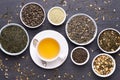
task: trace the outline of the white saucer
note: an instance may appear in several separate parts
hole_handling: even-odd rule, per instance
[[[63,35],[62,35],[58,32],[51,30],[47,30],[43,31],[35,35],[35,36],[32,40],[30,44],[30,53],[31,57],[35,64],[42,68],[47,69],[53,69],[58,67],[64,63],[67,58],[68,54],[68,44],[66,40]],[[57,60],[51,62],[47,62],[47,65],[45,66],[43,65],[40,59],[37,55],[37,52],[34,46],[33,45],[33,40],[37,38],[38,39],[39,37],[39,39],[43,37],[46,37],[44,36],[49,36],[47,37],[52,36],[56,37],[57,40],[58,38],[61,43],[59,44],[62,45],[60,55],[62,58],[61,60],[61,58],[55,59]]]

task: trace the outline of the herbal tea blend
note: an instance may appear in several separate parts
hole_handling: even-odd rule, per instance
[[[76,63],[81,63],[85,62],[88,56],[87,52],[85,52],[87,51],[81,48],[78,48],[74,50],[72,55],[73,59]]]
[[[106,75],[110,73],[113,69],[114,64],[113,61],[109,56],[105,55],[100,55],[102,56],[98,56],[95,60],[93,64],[95,70],[98,74],[102,75]]]
[[[57,24],[61,24],[59,23],[63,22],[64,19],[66,15],[62,9],[58,7],[55,7],[50,10],[48,16],[49,14],[49,19],[52,23]]]
[[[0,36],[1,40],[1,44],[4,49],[8,52],[12,53],[16,53],[21,51],[26,47],[28,39],[27,38],[26,32],[20,27],[14,25],[12,26],[12,25],[3,29]]]
[[[68,35],[70,38],[72,40],[78,43],[86,43],[90,41],[94,36],[96,29],[94,22],[88,17],[84,15],[78,15],[74,16],[68,23],[67,28]]]
[[[43,21],[45,16],[43,15],[45,14],[43,10],[39,5],[35,4],[30,4],[28,5],[23,8],[22,15],[22,19],[25,24],[29,26],[34,27],[40,25]]]
[[[102,49],[106,51],[110,51],[108,52],[112,51],[116,51],[120,46],[120,34],[117,32],[113,30],[107,30],[103,32],[100,34],[99,40],[99,44]]]

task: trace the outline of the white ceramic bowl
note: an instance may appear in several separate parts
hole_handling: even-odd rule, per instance
[[[83,13],[80,13],[76,14],[70,17],[66,24],[66,28],[65,26],[66,30],[65,28],[67,36],[71,42],[77,45],[87,45],[91,43],[95,38],[97,34],[97,25],[94,19],[88,15]],[[95,33],[92,39],[91,38],[88,42],[84,43],[78,43],[73,40],[69,37],[67,29],[68,25],[68,24],[71,20],[73,17],[78,16],[83,16],[81,15],[86,16],[92,20],[96,29],[95,32]]]
[[[14,25],[19,27],[23,29],[25,32],[27,36],[27,40],[28,40],[25,48],[21,51],[17,53],[11,53],[7,51],[2,47],[1,43],[0,42],[0,47],[3,52],[9,55],[14,56],[22,54],[27,48],[29,44],[29,36],[27,32],[21,25],[15,23],[12,23],[8,24],[1,28],[0,32],[0,36],[2,31],[2,30],[7,27]]]
[[[71,51],[71,55],[70,56],[73,63],[77,65],[83,65],[87,63],[90,57],[89,51],[85,48],[83,47],[76,47]],[[77,48],[84,49],[87,53],[87,60],[86,58],[85,62],[81,63],[78,63],[74,61],[72,56],[74,51],[74,50],[79,49]]]
[[[99,43],[99,38],[100,36],[104,31],[111,30],[115,31],[120,34],[120,32],[118,30],[111,28],[107,28],[103,30],[99,33],[97,40],[98,47],[104,52],[107,53],[111,54],[114,53],[118,52],[120,50],[120,46],[119,45],[118,49],[114,50],[116,51],[111,51],[109,52],[101,48],[100,44]]]
[[[31,28],[36,28],[42,25],[45,20],[46,16],[46,14],[44,8],[42,7],[43,6],[38,3],[34,2],[30,2],[26,4],[22,7],[22,8],[20,12],[20,19],[21,21],[26,27]],[[35,4],[41,7],[44,13],[44,17],[42,23],[38,24],[40,25],[34,26],[30,26],[25,23],[22,18],[22,12],[24,8],[25,7],[31,4]]]
[[[103,78],[111,76],[114,72],[116,68],[116,64],[115,60],[112,56],[108,54],[102,53],[103,54],[99,54],[95,57],[94,58],[92,62],[92,69],[95,74],[100,77],[104,77]],[[105,75],[98,74],[94,69],[94,62],[97,57],[102,56],[100,55],[105,55],[110,57],[113,61],[114,65],[113,69],[109,74]]]
[[[60,7],[56,6],[54,7],[52,7],[48,12],[47,17],[49,22],[53,25],[57,26],[61,25],[65,22],[66,18],[66,13],[64,9]],[[61,9],[63,11],[65,16],[64,17],[63,21],[61,23],[57,24],[52,22],[49,17],[49,14],[51,10],[55,9],[56,8]]]

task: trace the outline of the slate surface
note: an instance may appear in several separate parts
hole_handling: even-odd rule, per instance
[[[22,6],[23,5],[28,2],[34,1],[33,0],[0,0],[0,1],[0,28],[1,28],[6,24],[10,22],[12,22],[20,24],[25,27],[25,28],[28,32],[30,37],[30,42],[35,35],[36,34],[41,31],[50,29],[51,30],[55,30],[61,33],[67,40],[69,44],[69,54],[67,59],[63,65],[55,69],[51,70],[45,70],[41,68],[34,64],[30,56],[29,51],[29,46],[27,49],[22,55],[14,57],[9,56],[5,54],[0,50],[0,80],[119,80],[120,72],[120,51],[115,54],[113,54],[111,55],[115,58],[117,65],[116,69],[113,75],[107,78],[101,78],[96,76],[93,72],[91,67],[92,59],[98,54],[103,52],[98,48],[96,39],[90,44],[86,46],[83,47],[85,47],[89,50],[90,54],[90,59],[88,63],[86,65],[82,66],[77,66],[72,63],[70,59],[70,53],[73,48],[77,46],[75,45],[69,41],[65,33],[65,26],[66,22],[62,25],[58,27],[53,26],[48,22],[47,17],[43,25],[36,29],[30,29],[24,26],[21,22],[19,18],[19,13]],[[119,9],[120,4],[120,0],[34,0],[35,3],[36,2],[42,5],[47,13],[50,8],[54,6],[60,6],[64,8],[68,15],[66,21],[73,15],[77,13],[85,13],[89,15],[95,19],[98,26],[98,33],[103,29],[111,27],[116,29],[120,31],[120,7]]]

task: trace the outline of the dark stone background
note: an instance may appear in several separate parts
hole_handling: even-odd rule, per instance
[[[56,27],[52,25],[48,22],[47,17],[43,25],[36,29],[30,29],[24,26],[21,22],[19,17],[19,13],[21,8],[25,3],[33,1],[33,0],[0,0],[0,28],[1,28],[8,23],[12,22],[20,24],[25,27],[28,32],[30,37],[30,42],[34,36],[39,32],[43,30],[47,30],[50,29],[55,30],[61,33],[67,40],[69,44],[69,54],[67,59],[63,65],[55,69],[51,70],[46,70],[41,68],[34,64],[30,56],[29,51],[29,46],[27,49],[22,55],[14,57],[9,56],[5,54],[0,50],[0,80],[119,80],[120,74],[120,51],[111,55],[115,58],[117,65],[117,67],[113,75],[107,78],[101,78],[96,76],[93,72],[91,66],[92,60],[97,54],[102,53],[99,48],[98,48],[96,39],[90,44],[86,46],[83,47],[85,47],[89,50],[90,54],[90,59],[88,63],[86,65],[82,66],[78,66],[74,65],[70,59],[70,53],[73,48],[77,46],[73,44],[68,40],[68,39],[65,33],[65,26],[66,22],[62,25],[58,27]],[[120,31],[120,0],[34,0],[35,3],[36,2],[42,5],[47,13],[50,8],[54,6],[60,6],[64,8],[68,15],[66,21],[73,15],[77,13],[85,13],[89,15],[95,19],[97,23],[98,27],[98,33],[103,29],[111,27],[116,29]]]

